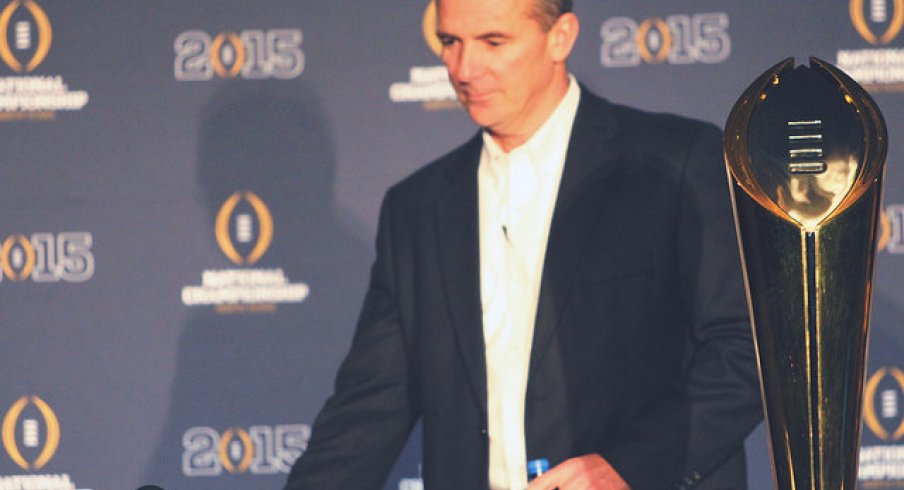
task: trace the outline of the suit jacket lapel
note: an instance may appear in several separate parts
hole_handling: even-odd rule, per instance
[[[535,371],[552,339],[582,255],[582,248],[587,245],[585,238],[598,211],[592,200],[599,188],[595,183],[613,169],[616,152],[612,138],[616,126],[607,103],[582,88],[582,95],[569,144],[549,236],[539,297],[529,374]],[[485,414],[487,396],[485,350],[480,293],[479,215],[477,170],[482,142],[479,133],[451,157],[461,163],[448,173],[448,186],[438,193],[436,201],[437,244],[441,259],[441,270],[459,353],[465,364],[476,400]]]
[[[479,253],[479,218],[477,172],[482,144],[479,133],[450,157],[461,162],[452,168],[448,175],[448,186],[437,194],[435,209],[437,228],[437,246],[440,254],[442,277],[459,353],[465,364],[476,399],[479,403],[481,411],[485,413],[487,396],[485,352],[482,323],[482,314],[480,294]]]
[[[529,381],[536,370],[552,340],[577,270],[583,256],[582,249],[588,245],[586,238],[599,210],[596,204],[600,187],[596,183],[614,169],[616,150],[612,136],[616,126],[607,103],[582,88],[581,101],[576,115],[567,153],[549,235],[538,302],[533,343],[530,362]]]

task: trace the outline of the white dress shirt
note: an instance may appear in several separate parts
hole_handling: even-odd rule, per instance
[[[483,147],[478,171],[480,236],[480,282],[487,371],[490,486],[492,490],[521,490],[527,486],[524,417],[528,370],[540,284],[548,235],[573,123],[580,97],[580,90],[574,78],[570,77],[569,88],[557,107],[544,124],[522,145],[506,154],[485,130],[483,137]]]

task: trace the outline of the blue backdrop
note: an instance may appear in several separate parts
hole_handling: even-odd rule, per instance
[[[476,130],[457,105],[434,50],[429,0],[309,1],[271,0],[0,0],[0,483],[0,488],[119,490],[153,482],[170,489],[280,488],[291,463],[304,451],[313,419],[330,391],[335,370],[349,344],[370,261],[379,202],[386,187],[464,140]],[[885,114],[891,139],[875,297],[861,466],[861,488],[904,488],[904,208],[903,148],[898,142],[904,128],[904,0],[722,2],[713,0],[578,0],[575,5],[583,27],[570,67],[578,79],[609,99],[651,110],[674,112],[722,124],[737,97],[755,77],[782,58],[815,56],[839,65],[869,88]],[[748,439],[751,488],[772,488],[765,438],[761,428]],[[419,447],[414,436],[385,488],[419,489]]]

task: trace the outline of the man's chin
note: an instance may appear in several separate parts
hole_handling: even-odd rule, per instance
[[[491,126],[493,123],[493,118],[486,111],[482,111],[477,109],[472,106],[466,106],[466,110],[474,123],[481,127],[485,128]]]

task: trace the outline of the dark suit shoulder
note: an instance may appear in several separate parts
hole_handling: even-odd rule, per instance
[[[482,136],[478,133],[465,143],[422,167],[392,186],[387,193],[387,197],[402,201],[402,205],[409,206],[421,204],[426,200],[430,200],[456,179],[476,177],[476,171],[482,147]]]
[[[712,123],[670,113],[652,112],[611,102],[594,94],[588,90],[584,90],[582,96],[585,103],[584,117],[601,118],[596,124],[605,128],[611,142],[619,147],[625,155],[639,156],[643,155],[673,157],[686,152],[689,145],[702,141],[711,144],[721,144],[721,130]]]

